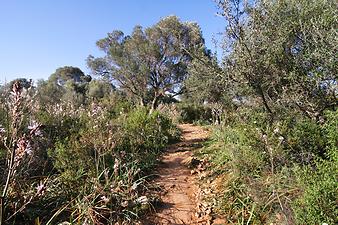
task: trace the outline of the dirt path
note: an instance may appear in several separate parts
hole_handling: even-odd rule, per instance
[[[191,169],[188,168],[186,164],[193,163],[195,162],[191,162],[192,150],[201,147],[202,142],[207,138],[208,132],[199,127],[188,124],[179,125],[183,132],[183,137],[181,142],[171,145],[163,157],[162,162],[159,167],[158,170],[159,177],[155,181],[155,183],[162,187],[163,192],[161,197],[163,202],[161,206],[157,209],[155,215],[148,219],[146,225],[163,224],[173,225],[178,224],[208,224],[208,222],[204,222],[200,219],[198,220],[195,215],[196,211],[196,196],[198,188],[195,182],[195,176],[191,174]]]

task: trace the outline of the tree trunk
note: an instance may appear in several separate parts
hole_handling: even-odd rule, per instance
[[[265,108],[271,116],[273,113],[270,107],[269,106],[264,93],[262,88],[259,84],[259,88],[258,90],[263,102],[263,104]]]
[[[160,97],[160,95],[155,94],[155,95],[152,101],[151,106],[149,113],[149,114],[153,113],[155,109],[156,109],[158,105],[158,101]]]
[[[144,98],[140,97],[139,102],[140,102],[140,106],[144,107],[145,106],[145,102]]]

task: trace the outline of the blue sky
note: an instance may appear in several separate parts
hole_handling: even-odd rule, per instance
[[[115,29],[122,30],[125,34],[129,34],[134,26],[138,24],[144,27],[152,26],[163,17],[170,15],[177,15],[183,21],[195,21],[200,24],[208,48],[214,49],[211,41],[214,36],[220,38],[217,34],[223,31],[225,22],[215,15],[217,8],[213,0],[28,0],[0,0],[0,83],[20,77],[36,79],[46,79],[59,67],[68,65],[78,67],[88,74],[85,60],[89,54],[100,57],[101,53],[97,49],[95,44],[97,40],[105,37],[107,33]]]

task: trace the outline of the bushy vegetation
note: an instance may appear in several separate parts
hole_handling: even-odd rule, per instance
[[[213,137],[199,156],[208,158],[212,163],[212,168],[215,176],[226,176],[227,180],[218,195],[217,204],[218,210],[224,213],[229,222],[241,224],[337,224],[337,146],[338,142],[337,131],[337,66],[331,60],[334,56],[332,44],[336,35],[334,18],[337,12],[332,1],[249,1],[218,1],[220,13],[229,24],[224,37],[226,41],[223,48],[229,52],[223,59],[224,66],[219,73],[219,67],[212,64],[213,56],[209,55],[199,56],[190,69],[192,74],[187,81],[187,87],[194,93],[196,86],[205,91],[213,81],[224,85],[223,89],[213,89],[198,98],[201,103],[210,100],[223,105],[220,127],[215,127]]]
[[[215,129],[213,138],[200,153],[200,157],[207,157],[212,163],[212,169],[215,174],[226,174],[228,179],[223,192],[219,193],[221,199],[218,203],[218,210],[226,214],[229,221],[242,221],[255,224],[260,223],[269,223],[273,222],[278,224],[291,223],[308,224],[335,223],[337,218],[336,197],[337,186],[336,182],[337,164],[337,137],[336,133],[337,125],[337,120],[332,117],[337,117],[337,111],[329,112],[326,122],[319,125],[306,119],[296,119],[290,123],[289,119],[283,124],[279,121],[269,125],[265,125],[253,118],[257,116],[261,117],[265,113],[257,112],[246,118],[246,109],[237,110],[234,120]]]
[[[212,121],[212,117],[211,108],[198,104],[185,104],[183,103],[178,106],[178,109],[180,113],[179,117],[179,121],[185,123],[195,123],[193,122],[211,123]]]
[[[120,98],[115,102],[108,102],[103,99],[99,101],[92,101],[88,99],[86,103],[79,106],[72,104],[73,100],[66,103],[49,104],[40,104],[45,99],[40,99],[35,95],[30,95],[30,90],[23,87],[19,81],[12,84],[12,92],[7,94],[1,108],[1,170],[4,171],[1,181],[6,190],[3,195],[4,211],[3,219],[6,224],[55,224],[66,220],[72,223],[91,224],[109,224],[114,222],[135,220],[143,213],[149,210],[153,197],[147,191],[148,186],[147,177],[151,176],[151,169],[155,166],[159,155],[168,142],[179,138],[177,129],[169,118],[156,111],[151,113],[145,108],[132,108]],[[10,160],[8,165],[5,160]]]
[[[103,57],[88,56],[87,62],[93,76],[85,75],[79,68],[68,66],[59,68],[46,80],[38,81],[36,85],[24,78],[0,86],[0,167],[1,171],[0,224],[57,224],[63,222],[70,224],[122,224],[133,223],[150,208],[154,197],[150,195],[148,180],[160,154],[168,143],[179,138],[180,132],[173,122],[207,124],[213,128],[213,136],[198,155],[209,160],[213,177],[226,177],[215,199],[218,212],[222,212],[230,224],[337,224],[338,121],[337,102],[338,97],[337,78],[337,3],[331,0],[252,0],[218,0],[217,4],[226,26],[221,47],[224,53],[222,60],[205,47],[200,27],[196,23],[182,22],[175,16],[165,17],[151,27],[136,26],[129,36],[116,29],[97,42],[97,47],[105,53]]]

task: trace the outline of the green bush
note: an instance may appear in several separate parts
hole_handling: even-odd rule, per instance
[[[338,165],[338,132],[337,134],[338,126],[338,115],[337,111],[326,112],[326,120],[324,124],[320,126],[323,136],[321,141],[325,141],[326,146],[325,159],[321,159],[317,160],[314,167],[307,166],[301,169],[298,169],[297,178],[298,184],[302,191],[300,197],[295,200],[293,204],[293,207],[298,224],[320,224],[324,223],[331,224],[337,224],[338,220],[337,193],[338,187],[337,183]]]
[[[324,223],[331,224],[337,224],[338,213],[337,202],[337,191],[338,187],[337,183],[338,165],[338,157],[332,161],[324,160],[316,163],[316,171],[309,167],[307,167],[298,172],[297,178],[300,186],[303,191],[302,195],[294,201],[293,208],[295,215],[298,224],[320,224]]]
[[[338,157],[338,131],[337,133],[338,127],[338,110],[334,110],[336,111],[328,111],[325,113],[326,119],[326,121],[323,126],[323,130],[325,135],[326,149],[326,154],[329,158],[333,159],[337,159]]]
[[[308,164],[313,161],[314,157],[324,157],[325,149],[325,139],[323,131],[321,126],[314,121],[307,119],[296,122],[296,124],[291,130],[288,135],[288,140],[287,145],[288,143],[289,154],[292,159],[292,161],[304,164]]]
[[[122,113],[119,118],[107,119],[106,113],[96,114],[93,118],[82,112],[76,116],[78,120],[74,123],[65,116],[60,123],[55,117],[57,126],[66,125],[70,129],[61,128],[68,131],[67,137],[57,134],[59,138],[48,152],[57,173],[54,180],[53,190],[61,187],[60,196],[67,201],[72,201],[71,205],[66,208],[72,213],[71,217],[79,222],[87,221],[89,217],[86,212],[90,210],[99,210],[98,215],[106,215],[108,220],[97,219],[103,223],[107,223],[121,219],[133,219],[138,214],[143,212],[146,208],[137,201],[140,195],[144,193],[147,172],[157,163],[158,156],[169,141],[177,137],[177,129],[173,124],[170,119],[157,112],[151,114],[144,108],[139,108],[126,113]],[[77,126],[77,132],[72,130]],[[101,198],[108,202],[103,202]]]
[[[150,171],[157,162],[158,157],[162,150],[169,142],[179,138],[180,132],[169,118],[158,112],[150,114],[145,108],[131,109],[129,104],[123,102],[112,108],[109,102],[99,102],[94,104],[76,108],[66,104],[41,108],[34,116],[43,124],[43,135],[38,148],[46,159],[38,161],[41,165],[48,164],[48,169],[41,169],[39,179],[25,179],[25,186],[20,187],[20,190],[11,189],[9,202],[17,202],[19,198],[33,199],[25,208],[9,221],[14,223],[16,219],[22,221],[22,224],[30,224],[38,217],[45,222],[53,217],[52,224],[67,221],[72,223],[111,224],[117,221],[134,220],[148,208],[152,198],[147,191],[148,185],[146,181]],[[13,214],[16,209],[12,203],[7,210],[7,214]],[[39,195],[35,194],[38,186],[42,190]],[[29,175],[29,170],[25,170],[25,176]]]
[[[273,223],[280,224],[297,222],[299,224],[319,224],[323,223],[334,224],[337,217],[336,196],[337,185],[336,181],[337,167],[338,120],[336,111],[326,112],[325,117],[325,123],[320,123],[297,116],[287,116],[281,119],[276,119],[272,122],[268,120],[265,113],[253,110],[237,109],[239,110],[227,115],[226,124],[214,130],[213,142],[202,151],[201,156],[209,158],[212,164],[212,169],[217,173],[230,177],[224,188],[224,193],[218,196],[218,205],[221,212],[225,212],[229,221],[241,223],[268,224]]]
[[[210,123],[212,120],[212,115],[211,110],[209,107],[201,105],[195,104],[187,104],[181,103],[183,104],[179,104],[180,117],[179,121],[185,123],[191,123],[199,121],[202,122],[206,123]]]
[[[156,111],[149,115],[148,111],[144,107],[130,112],[122,117],[120,121],[121,125],[121,129],[117,139],[116,148],[118,152],[126,152],[132,158],[129,160],[136,160],[140,162],[142,169],[148,169],[152,167],[156,161],[157,156],[168,143],[169,141],[177,139],[179,134],[176,127],[172,123],[170,119],[162,115]]]
[[[224,127],[222,134],[222,138],[225,145],[225,148],[229,155],[228,157],[230,158],[232,167],[241,174],[255,174],[260,171],[266,166],[266,154],[264,150],[264,144],[260,138],[259,134],[255,128],[249,125],[238,125],[231,127]]]

